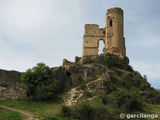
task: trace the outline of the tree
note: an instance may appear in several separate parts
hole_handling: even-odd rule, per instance
[[[29,99],[40,100],[46,100],[50,98],[52,98],[56,95],[56,91],[59,85],[59,83],[56,79],[52,77],[52,72],[50,68],[43,63],[38,63],[37,66],[33,67],[32,69],[28,69],[26,72],[22,73],[20,80],[21,78],[21,85],[25,87],[26,87],[26,92],[27,96]]]

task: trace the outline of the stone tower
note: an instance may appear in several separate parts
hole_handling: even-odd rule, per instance
[[[103,50],[104,53],[109,53],[117,55],[121,57],[126,56],[126,52],[125,41],[123,30],[123,10],[120,8],[112,8],[108,10],[106,16],[106,27],[104,28],[98,28],[100,27],[96,24],[86,24],[85,27],[85,33],[83,37],[83,51],[82,56],[84,56],[97,55],[98,53],[99,41],[102,40],[104,41],[104,44],[105,46]]]
[[[123,10],[120,8],[113,8],[109,9],[106,15],[106,36],[105,49],[106,51],[104,52],[114,54],[120,56],[125,56],[126,54],[125,41],[123,29]]]

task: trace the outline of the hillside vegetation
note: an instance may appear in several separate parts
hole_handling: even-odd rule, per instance
[[[70,62],[66,60],[63,61],[63,67],[50,68],[44,64],[38,64],[21,75],[21,83],[26,91],[26,96],[25,100],[14,100],[0,101],[0,104],[22,110],[27,111],[34,114],[38,119],[47,120],[120,120],[119,113],[152,113],[160,115],[159,111],[160,109],[160,92],[156,90],[147,82],[147,78],[136,71],[129,65],[129,60],[127,57],[121,58],[117,56],[109,54],[101,54],[103,55],[91,56],[80,58],[76,57],[75,62]]]

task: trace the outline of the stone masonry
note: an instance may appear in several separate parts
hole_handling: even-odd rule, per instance
[[[118,56],[122,57],[126,56],[125,37],[124,39],[123,28],[123,10],[120,8],[112,8],[108,10],[106,16],[106,27],[104,28],[99,28],[99,25],[95,24],[86,24],[85,27],[85,33],[83,37],[83,51],[82,56],[89,56],[96,55],[98,54],[99,42],[101,40],[103,40],[104,44],[104,47],[103,52],[106,53],[114,54]]]

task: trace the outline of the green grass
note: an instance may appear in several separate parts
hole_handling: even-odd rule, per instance
[[[8,100],[4,101],[0,101],[0,105],[2,105],[13,108],[21,110],[32,113],[33,114],[36,116],[39,116],[40,118],[44,118],[46,117],[55,115],[55,116],[60,112],[61,108],[61,104],[57,103],[54,103],[50,102],[52,103],[42,102],[35,102],[31,101],[15,100]]]
[[[14,112],[1,108],[0,109],[0,120],[23,120],[24,119],[20,113]]]
[[[160,104],[146,104],[145,109],[146,112],[155,113],[153,114],[158,114],[160,117]]]
[[[0,101],[0,105],[2,105],[13,108],[20,110],[21,110],[31,113],[42,120],[73,120],[75,119],[66,118],[62,116],[61,115],[60,113],[62,105],[60,103],[52,102],[38,102],[32,101],[16,100],[6,100],[4,101]],[[15,120],[23,120],[23,118],[19,119],[12,119]],[[1,119],[4,120],[13,120],[11,119]],[[1,115],[0,113],[0,117],[1,116],[5,117],[5,115]],[[9,113],[12,113],[12,111],[9,111]],[[15,115],[18,114],[17,112]]]
[[[113,105],[107,104],[103,104],[99,102],[99,99],[98,101],[96,97],[94,100],[90,101],[90,105],[94,107],[101,107],[101,106],[105,108],[111,113],[113,113],[115,111],[115,107],[111,106]]]
[[[83,102],[91,105],[91,106],[95,108],[98,107],[103,107],[107,109],[110,113],[113,113],[116,109],[116,108],[109,104],[104,104],[99,102],[98,98],[96,97],[97,98],[92,99],[94,100],[88,101]],[[86,97],[84,97],[83,96],[82,101],[85,100]]]
[[[160,104],[158,105],[151,105],[153,109],[150,111],[152,112],[159,115],[160,117]]]
[[[159,118],[155,120],[160,120],[160,108],[160,104],[145,104],[144,111],[144,113],[149,114],[157,114],[159,117]],[[146,119],[149,120],[151,119]]]
[[[151,105],[150,103],[151,109],[152,107],[151,112],[158,115],[159,116],[158,120],[160,120],[160,104],[158,105]]]
[[[13,100],[8,100],[4,101],[0,101],[0,105],[2,105],[17,109],[32,113],[33,115],[40,116],[38,117],[42,119],[40,120],[74,120],[70,118],[66,118],[62,116],[61,116],[60,112],[61,108],[62,105],[59,103],[55,103],[49,102],[51,103],[43,102],[35,102],[31,101]],[[14,112],[1,108],[0,109],[0,120],[24,120],[24,119],[20,113]],[[108,104],[105,105],[101,103],[96,98],[89,102],[89,104],[93,107],[97,107],[102,106],[106,108],[110,113],[113,113],[116,109],[116,108]],[[145,109],[145,111],[141,113],[147,113],[147,114],[151,113],[154,114],[158,114],[160,117],[160,104],[156,105],[150,104],[146,104]]]

